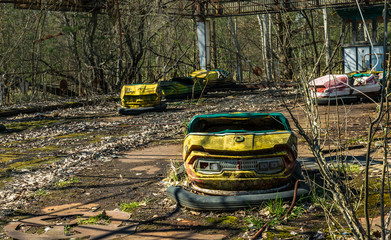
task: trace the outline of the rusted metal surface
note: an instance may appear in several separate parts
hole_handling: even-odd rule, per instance
[[[258,14],[295,11],[317,9],[327,7],[356,7],[357,3],[356,0],[311,0],[313,1],[301,0],[242,0],[182,0],[173,2],[168,0],[162,5],[162,9],[165,9],[167,13],[172,14],[191,17],[199,16],[206,17],[217,17],[234,16]],[[383,3],[383,1],[373,0],[359,0],[359,4],[362,6],[378,5]]]
[[[193,118],[189,124],[188,133],[184,141],[184,163],[187,175],[192,187],[197,191],[215,195],[235,195],[239,191],[254,191],[258,190],[265,191],[282,187],[290,183],[296,165],[297,151],[297,139],[291,130],[285,117],[278,113],[235,113],[233,114],[217,114],[199,115]]]
[[[230,196],[244,195],[255,194],[261,194],[272,193],[282,191],[291,187],[291,184],[289,183],[286,184],[279,187],[266,189],[262,190],[246,191],[231,191],[217,190],[201,188],[195,185],[192,186],[192,189],[196,190],[196,191],[205,193],[211,195]]]
[[[188,17],[201,17],[206,18],[248,15],[306,10],[317,9],[327,7],[342,8],[358,6],[355,0],[288,0],[199,0],[179,0],[175,1],[169,0],[164,0],[160,2],[160,8],[158,11],[166,14],[183,16]],[[0,0],[0,3],[7,3],[14,4],[15,8],[41,10],[64,11],[72,11],[91,12],[89,11],[109,12],[114,8],[114,1],[102,0],[65,0],[61,1],[53,0]],[[358,0],[359,4],[362,6],[381,5],[384,1],[374,0]],[[131,5],[134,1],[125,0],[120,2],[120,7]]]
[[[113,1],[101,0],[64,0],[60,1],[54,0],[0,0],[0,3],[5,3],[14,4],[15,9],[16,8],[22,9],[41,10],[64,11],[79,11],[83,12],[98,11],[103,11],[111,7]]]

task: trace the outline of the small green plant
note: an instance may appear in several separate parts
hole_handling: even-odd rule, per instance
[[[145,205],[149,204],[151,200],[148,198],[144,198],[144,203]]]
[[[366,141],[363,137],[358,137],[356,138],[352,138],[347,140],[347,144],[349,145],[353,145],[358,144],[363,142],[367,142]]]
[[[224,217],[223,217],[218,220],[219,224],[220,224],[224,226],[234,226],[239,223],[239,219],[237,217],[233,216],[226,216]]]
[[[207,217],[206,220],[208,223],[213,224],[224,226],[232,227],[238,224],[239,223],[239,219],[237,217],[233,216],[224,216],[226,217],[216,218],[218,219],[211,217]]]
[[[280,198],[276,197],[276,199],[268,201],[266,204],[266,207],[269,212],[273,215],[279,217],[280,217],[285,213],[285,209],[283,207],[283,200]]]
[[[78,223],[79,225],[86,224],[100,224],[102,225],[107,224],[111,222],[111,217],[108,216],[104,210],[103,212],[95,216],[92,216],[87,219],[84,219],[80,217],[78,217]]]
[[[253,216],[245,218],[245,220],[248,225],[248,229],[258,229],[262,227],[265,223],[266,222],[261,219]]]
[[[129,213],[133,211],[135,209],[141,206],[142,202],[133,202],[131,203],[121,203],[120,208],[121,210],[125,212],[129,212]]]
[[[168,181],[171,182],[187,181],[187,176],[185,173],[185,171],[183,163],[175,160],[170,159],[170,168],[168,176]]]
[[[67,236],[72,235],[72,231],[73,227],[71,227],[71,226],[66,224],[64,227],[64,234]]]
[[[271,226],[279,224],[282,221],[281,218],[285,213],[285,210],[283,206],[283,200],[277,196],[276,199],[266,202],[266,208],[270,213],[273,217],[270,222],[269,225]]]
[[[318,187],[318,189],[315,184],[313,187],[312,194],[310,195],[311,201],[314,205],[315,206],[321,206],[324,208],[330,209],[330,211],[333,210],[335,210],[333,202],[330,196],[322,189]]]
[[[340,164],[335,167],[334,166],[334,170],[340,173],[346,172],[348,174],[354,174],[361,173],[363,169],[362,167],[356,164]]]
[[[55,187],[62,188],[69,185],[76,183],[79,183],[80,181],[77,177],[73,177],[67,180],[59,180],[55,185]]]
[[[37,190],[34,194],[36,196],[44,196],[48,195],[47,191],[43,189],[41,189]]]
[[[288,219],[293,219],[301,216],[305,211],[305,209],[301,206],[300,205],[293,207],[293,208],[288,216]]]
[[[349,164],[346,166],[344,167],[347,168],[346,170],[351,173],[360,173],[363,169],[362,167],[356,164]]]

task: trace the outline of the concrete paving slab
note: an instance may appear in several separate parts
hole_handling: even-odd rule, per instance
[[[61,206],[51,206],[43,210],[51,212],[43,215],[25,219],[7,224],[4,228],[7,235],[15,239],[26,240],[70,239],[71,238],[75,239],[82,238],[107,240],[122,237],[135,233],[136,226],[120,226],[123,222],[129,219],[130,214],[122,211],[106,211],[106,214],[111,218],[111,222],[106,225],[100,225],[94,224],[77,226],[72,230],[75,234],[69,236],[65,234],[65,226],[69,226],[78,223],[78,220],[74,221],[71,223],[65,221],[63,222],[54,221],[57,219],[63,219],[72,216],[74,217],[79,216],[83,219],[88,219],[88,218],[102,213],[102,211],[96,212],[84,212],[80,210],[83,209],[81,204],[69,204]],[[27,233],[24,229],[30,228],[32,226],[38,226],[45,229],[45,232],[40,234]],[[89,205],[85,206],[86,207],[92,207]]]
[[[144,163],[147,161],[155,162],[158,161],[170,161],[170,159],[180,161],[182,158],[182,144],[171,144],[169,145],[160,145],[133,151],[126,154],[122,157],[119,158],[119,161],[126,163],[135,163],[137,162]]]
[[[121,239],[122,240],[135,240],[133,239],[142,240],[162,240],[160,239],[169,240],[176,240],[180,239],[193,240],[220,240],[226,238],[226,236],[222,234],[210,234],[212,235],[206,234],[197,233],[195,232],[190,230],[176,231],[169,230],[165,231],[160,231],[156,231],[140,232],[136,232],[136,233],[132,235]]]

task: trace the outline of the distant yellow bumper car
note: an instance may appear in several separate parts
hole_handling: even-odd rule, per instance
[[[233,86],[234,84],[232,76],[230,72],[220,69],[216,69],[208,71],[208,70],[201,69],[193,72],[190,75],[195,81],[202,82],[204,86],[206,86],[209,88],[229,86]]]
[[[120,97],[121,107],[118,109],[120,114],[125,115],[134,115],[146,112],[157,111],[162,111],[166,109],[166,104],[161,102],[162,94],[160,87],[157,83],[155,84],[136,84],[124,85],[122,88]]]

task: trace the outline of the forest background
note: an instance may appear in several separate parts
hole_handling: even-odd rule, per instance
[[[113,9],[102,14],[98,11],[88,12],[70,12],[39,10],[20,10],[9,4],[0,4],[0,69],[2,85],[6,88],[3,104],[18,103],[22,101],[41,100],[57,95],[78,97],[100,94],[117,94],[123,84],[156,82],[163,79],[168,80],[174,76],[187,76],[192,72],[199,69],[199,62],[197,45],[196,22],[200,19],[170,15],[159,9],[159,1],[147,1],[140,0],[121,6],[119,14]],[[319,9],[299,12],[217,18],[211,19],[211,68],[223,69],[232,73],[237,82],[284,81],[292,81],[299,71],[297,61],[309,71],[314,69],[317,76],[328,72],[341,73],[343,65],[341,52],[342,20],[333,9],[325,10]],[[351,28],[346,27],[345,41],[349,41]],[[329,35],[325,34],[325,17],[327,17]],[[381,40],[382,28],[381,23],[377,31]],[[327,36],[329,45],[325,45]]]

